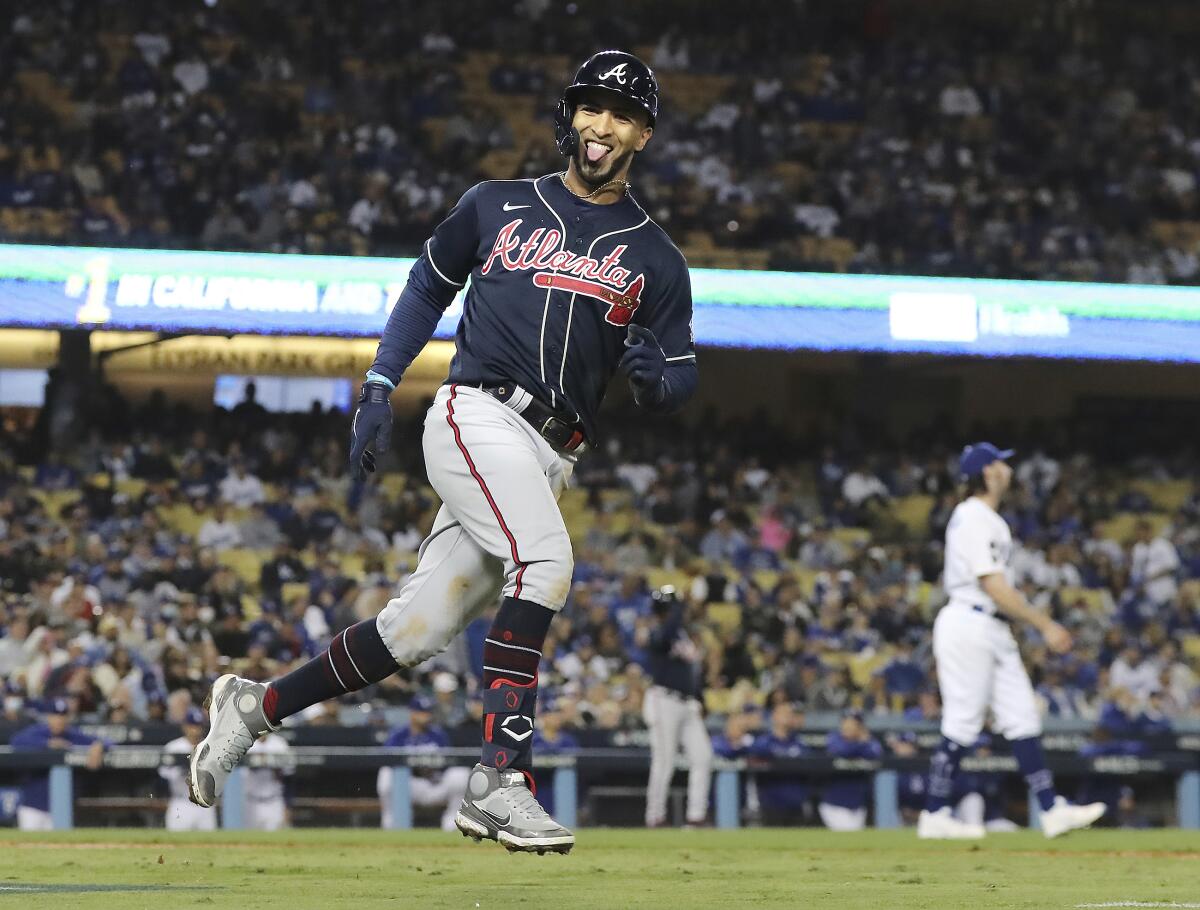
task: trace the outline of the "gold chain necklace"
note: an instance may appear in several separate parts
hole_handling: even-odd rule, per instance
[[[566,180],[566,171],[559,173],[560,180],[564,186],[573,195],[580,199],[589,200],[603,191],[612,186],[619,184],[625,193],[628,193],[631,185],[628,181],[620,178],[614,178],[586,195],[578,193],[570,187]]]

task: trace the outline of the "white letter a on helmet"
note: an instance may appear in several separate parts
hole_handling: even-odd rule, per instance
[[[619,84],[624,85],[626,84],[625,70],[627,65],[626,63],[620,63],[605,73],[599,76],[599,80],[608,80],[610,77],[615,79]]]

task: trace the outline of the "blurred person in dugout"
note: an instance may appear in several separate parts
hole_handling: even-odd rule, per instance
[[[410,779],[410,798],[413,806],[442,808],[440,827],[446,831],[455,831],[454,819],[467,788],[471,769],[452,765],[443,769],[413,767]],[[435,701],[426,695],[418,694],[409,702],[409,720],[407,726],[401,726],[392,731],[383,746],[390,748],[404,748],[421,752],[437,753],[452,746],[447,730],[434,723]],[[377,775],[377,792],[380,802],[382,828],[393,829],[392,804],[393,771],[391,767],[381,767]]]
[[[273,831],[291,826],[288,804],[288,789],[286,780],[293,772],[288,759],[290,747],[286,739],[276,733],[267,733],[258,739],[254,752],[261,758],[266,755],[270,767],[260,767],[250,764],[246,769],[243,824],[244,829]]]
[[[670,585],[653,593],[653,622],[639,633],[639,645],[645,649],[652,683],[643,700],[643,715],[650,734],[651,764],[648,784],[645,820],[648,827],[659,827],[666,823],[666,805],[678,751],[682,748],[689,769],[686,820],[689,825],[703,825],[707,818],[713,755],[712,744],[704,722],[702,700],[703,653],[695,638],[689,634],[686,623],[686,605]]]
[[[104,745],[102,741],[84,733],[71,724],[75,712],[68,698],[57,698],[48,703],[44,711],[42,721],[24,728],[13,735],[9,743],[12,748],[30,751],[87,749],[86,767],[90,770],[97,770],[102,764]],[[52,830],[53,824],[50,808],[50,768],[42,768],[30,772],[22,777],[17,817],[19,830]]]
[[[170,794],[165,817],[166,829],[172,831],[194,831],[216,830],[216,813],[196,805],[189,801],[185,768],[181,759],[171,759],[159,769],[159,774],[168,783]],[[168,756],[187,756],[204,737],[207,725],[205,714],[199,707],[187,707],[181,727],[182,735],[164,745],[164,754]]]
[[[820,818],[828,829],[838,832],[850,832],[862,830],[866,826],[872,781],[869,772],[864,771],[859,773],[841,774],[833,778],[824,788],[818,808]],[[838,729],[827,735],[826,752],[833,759],[861,760],[873,762],[882,759],[884,747],[869,733],[861,712],[850,710],[842,716]]]

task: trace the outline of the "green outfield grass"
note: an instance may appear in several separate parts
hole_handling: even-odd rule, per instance
[[[946,908],[1074,908],[1084,905],[1200,906],[1200,832],[1095,831],[1051,842],[1031,833],[996,835],[977,845],[918,842],[911,831],[834,834],[819,830],[674,831],[584,830],[571,856],[509,855],[501,848],[435,832],[300,830],[277,834],[231,833],[168,835],[163,831],[94,829],[29,836],[10,830],[0,832],[0,908],[164,910],[225,907],[235,910],[331,908],[450,908],[574,910],[578,908],[682,910],[699,907]]]

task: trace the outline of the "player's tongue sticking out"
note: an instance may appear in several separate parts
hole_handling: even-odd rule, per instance
[[[601,144],[589,141],[586,145],[586,155],[589,162],[594,163],[598,162],[607,155],[610,150],[609,148]]]

